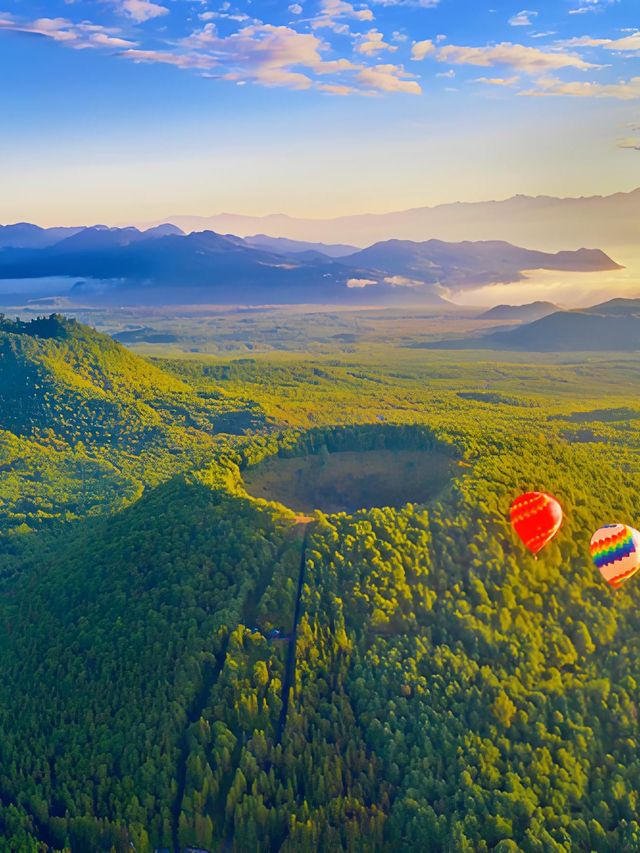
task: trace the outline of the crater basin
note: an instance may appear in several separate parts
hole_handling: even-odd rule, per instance
[[[270,457],[243,472],[244,487],[251,496],[281,503],[297,512],[311,512],[316,509],[328,513],[347,512],[384,506],[399,507],[409,503],[427,503],[440,495],[452,479],[453,461],[450,455],[441,450],[376,449],[370,450],[327,452],[295,457]]]

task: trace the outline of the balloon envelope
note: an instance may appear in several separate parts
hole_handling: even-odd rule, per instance
[[[594,563],[608,583],[615,588],[619,587],[636,573],[640,567],[640,532],[624,524],[611,524],[600,528],[592,537],[590,545],[591,552]]]
[[[557,533],[561,526],[563,518],[563,512],[560,504],[553,496],[540,492],[530,492],[519,496],[511,505],[510,514],[512,526],[524,544],[533,554],[537,554]]]

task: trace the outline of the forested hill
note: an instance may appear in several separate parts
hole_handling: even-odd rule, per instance
[[[40,553],[27,587],[8,599],[0,652],[3,669],[0,704],[2,770],[0,774],[0,829],[10,826],[8,803],[20,804],[31,817],[23,823],[57,850],[70,843],[72,850],[129,849],[130,840],[140,852],[151,850],[149,839],[171,845],[183,804],[176,802],[183,749],[194,706],[207,699],[206,686],[228,641],[228,628],[255,617],[246,606],[254,589],[281,571],[285,578],[299,560],[299,546],[275,511],[217,492],[199,481],[179,478],[155,490],[113,519],[86,522],[58,549]],[[276,669],[267,691],[253,697],[277,714],[280,700]],[[258,659],[265,654],[266,642],[260,637],[242,640]],[[205,835],[211,820],[202,814]],[[250,692],[237,699],[250,704]],[[16,702],[23,705],[17,722]],[[252,663],[245,677],[253,679]]]
[[[157,482],[207,459],[219,434],[239,433],[261,424],[264,418],[258,407],[215,389],[199,391],[132,353],[112,339],[74,321],[53,315],[23,323],[0,318],[0,530],[18,526],[37,527],[59,518],[81,516],[105,506],[120,506],[139,495],[144,484]]]
[[[638,596],[631,585],[614,596],[591,569],[585,535],[603,517],[632,517],[640,511],[633,478],[621,483],[604,447],[569,445],[558,436],[541,440],[534,413],[514,412],[515,430],[481,404],[467,403],[474,409],[447,428],[444,410],[433,409],[434,428],[364,426],[315,431],[296,445],[291,436],[248,444],[236,458],[242,465],[269,454],[318,449],[452,445],[467,461],[449,494],[434,504],[318,517],[310,525],[301,603],[296,678],[280,743],[279,730],[288,635],[292,627],[302,543],[290,512],[246,497],[236,463],[221,457],[202,473],[163,484],[110,520],[89,520],[27,561],[11,592],[0,593],[0,824],[9,850],[105,850],[150,852],[156,848],[311,853],[315,851],[530,851],[559,850],[634,851],[640,842],[635,793],[640,783],[635,708],[640,699]],[[568,521],[560,536],[536,562],[513,541],[505,514],[514,488],[541,482],[562,496]]]
[[[640,420],[632,399],[638,368],[619,359],[556,365],[461,362],[386,349],[377,357],[296,361],[164,362],[164,369],[142,362],[100,336],[54,317],[47,323],[1,332],[17,363],[33,372],[28,391],[37,403],[51,389],[50,408],[2,432],[4,515],[0,541],[0,853],[152,852],[159,849],[275,853],[544,853],[549,850],[627,853],[640,849],[637,793],[640,788],[640,588],[634,579],[615,592],[604,583],[589,559],[589,535],[604,522],[640,518]],[[246,468],[310,454],[309,473],[335,455],[383,451],[394,477],[393,452],[419,449],[424,467],[445,452],[450,462],[446,484],[426,503],[300,517],[282,505],[248,496]],[[508,521],[509,504],[519,492],[542,487],[559,497],[566,520],[556,539],[534,560],[515,539]],[[186,419],[218,416],[217,403],[242,412],[261,412],[271,423],[233,436]],[[81,413],[119,402],[116,432],[97,432]],[[135,416],[153,427],[139,447]],[[58,362],[81,357],[85,362],[68,376]],[[62,502],[61,480],[85,498]],[[125,367],[137,364],[147,377],[137,386]],[[287,420],[305,427],[276,429]]]
[[[419,348],[448,349],[502,349],[535,352],[634,352],[640,348],[640,313],[638,300],[618,298],[594,307],[578,310],[558,310],[546,313],[543,317],[521,325],[516,329],[494,331],[480,336],[417,344]]]
[[[8,320],[0,315],[0,340],[2,344],[2,365],[0,373],[0,392],[4,395],[13,392],[15,398],[34,396],[24,382],[35,376],[42,382],[54,384],[58,393],[79,391],[93,397],[112,395],[129,400],[188,391],[188,386],[176,378],[163,374],[158,368],[131,353],[111,338],[73,320],[54,314],[25,322]]]

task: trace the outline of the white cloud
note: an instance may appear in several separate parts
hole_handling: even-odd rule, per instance
[[[326,92],[333,95],[344,96],[358,93],[358,90],[353,87],[343,84],[318,84],[316,88],[321,91]]]
[[[139,23],[169,14],[169,9],[150,0],[117,0],[116,7],[119,12]]]
[[[511,87],[519,83],[520,77],[516,75],[507,78],[497,77],[484,77],[476,78],[475,82],[496,86]]]
[[[640,51],[640,31],[636,31],[633,33],[620,39],[607,41],[604,45],[607,50],[618,51],[624,51],[635,52]]]
[[[633,31],[628,35],[620,39],[602,38],[596,38],[589,36],[583,36],[570,39],[561,43],[566,47],[599,47],[616,52],[627,52],[629,53],[640,52],[640,31]]]
[[[451,79],[456,77],[456,73],[454,69],[450,69],[445,72],[441,72],[436,74],[436,77],[441,78],[447,78]]]
[[[384,278],[384,283],[396,287],[419,287],[424,286],[425,282],[424,281],[412,279],[401,275],[396,275],[394,276],[389,276]]]
[[[608,44],[612,40],[608,39],[598,39],[587,36],[577,37],[566,40],[560,43],[565,47],[596,47]]]
[[[182,40],[175,51],[130,49],[120,55],[134,62],[160,62],[198,71],[205,76],[224,79],[238,83],[251,82],[267,86],[282,86],[295,89],[315,88],[333,95],[389,93],[394,92],[420,94],[421,88],[414,78],[400,66],[388,64],[369,66],[344,58],[334,59],[325,58],[329,46],[313,33],[301,33],[289,27],[258,24],[244,27],[229,36],[220,36],[213,22]],[[322,77],[332,77],[326,83]]]
[[[359,35],[355,48],[356,52],[369,56],[374,56],[379,53],[386,51],[396,52],[398,47],[385,42],[383,34],[375,29],[371,29],[365,34]]]
[[[511,26],[532,26],[533,24],[531,19],[538,16],[538,11],[522,10],[510,18],[508,22]]]
[[[418,61],[423,60],[426,56],[435,52],[436,48],[432,40],[428,39],[416,42],[412,45],[411,54],[412,59]]]
[[[321,54],[325,47],[323,43],[316,35],[309,33],[300,33],[289,27],[263,24],[244,27],[232,35],[220,37],[214,24],[209,24],[182,41],[181,45],[188,56],[200,56],[210,69],[225,79],[252,81],[271,86],[286,86],[292,88],[310,88],[314,82],[302,69],[320,74],[352,70],[355,66],[348,60],[324,60]]]
[[[419,84],[400,66],[388,64],[364,67],[357,73],[357,78],[365,87],[378,92],[402,92],[410,94],[421,94],[422,90]]]
[[[103,48],[118,49],[136,47],[136,42],[120,37],[118,28],[109,28],[87,22],[76,24],[64,18],[40,18],[33,21],[20,21],[10,15],[6,14],[0,20],[0,30],[29,33],[42,36],[69,47],[77,49]]]
[[[91,37],[91,46],[109,48],[113,49],[116,48],[120,49],[135,46],[136,43],[119,37],[115,37],[103,32],[96,32]]]
[[[634,77],[629,80],[606,84],[580,81],[566,82],[556,77],[538,79],[536,88],[520,93],[531,96],[563,96],[601,98],[609,98],[621,100],[640,100],[640,77]]]
[[[367,279],[352,278],[347,281],[347,288],[364,288],[368,286],[377,285],[378,281]]]
[[[627,137],[617,140],[617,146],[622,149],[628,149],[633,150],[640,151],[640,138]]]
[[[198,15],[199,19],[206,22],[218,19],[222,19],[234,21],[239,23],[243,23],[252,20],[247,14],[241,13],[232,13],[224,10],[222,11],[207,11]]]
[[[538,74],[569,67],[585,70],[600,67],[584,60],[575,53],[560,50],[554,51],[545,51],[537,48],[509,42],[504,42],[493,46],[475,47],[445,45],[438,50],[437,58],[441,61],[453,64],[465,64],[483,67],[490,67],[498,65],[506,65],[524,73]]]
[[[173,65],[180,68],[204,71],[209,71],[213,68],[213,64],[207,57],[194,55],[174,53],[169,51],[146,49],[129,49],[122,52],[120,56],[137,64],[144,63],[156,63]]]
[[[344,23],[339,22],[346,20],[367,21],[373,21],[374,17],[372,12],[367,6],[359,9],[344,0],[321,0],[320,7],[320,13],[310,22],[313,29],[327,28],[343,34],[349,34],[349,27]]]
[[[65,18],[41,18],[31,21],[21,20],[9,14],[0,14],[0,29],[32,33],[74,49],[98,48],[115,50],[120,58],[136,64],[164,64],[191,71],[207,78],[226,80],[239,85],[250,83],[301,90],[314,89],[332,95],[395,93],[420,94],[421,88],[416,76],[406,71],[402,65],[367,63],[383,51],[397,51],[397,46],[386,41],[382,33],[373,26],[355,36],[353,55],[359,57],[359,62],[351,56],[336,56],[333,47],[314,30],[300,32],[292,26],[276,26],[252,20],[230,33],[220,34],[214,20],[207,20],[197,29],[182,39],[170,39],[163,35],[153,43],[143,43],[122,37],[120,29],[103,27],[89,22],[75,23]],[[324,14],[354,16],[357,21],[368,21],[373,15],[367,7],[357,7],[342,0],[322,0]],[[147,0],[118,0],[118,9],[129,16],[137,16],[139,23],[149,19],[150,14],[157,16],[158,5]],[[218,12],[201,14],[201,18],[220,17],[237,20],[229,4],[223,4]]]
[[[422,8],[434,8],[438,6],[441,0],[371,0],[374,4],[389,7],[400,6]]]
[[[578,4],[577,8],[569,10],[569,14],[582,14],[592,12],[601,12],[607,6],[618,2],[618,0],[578,0]]]

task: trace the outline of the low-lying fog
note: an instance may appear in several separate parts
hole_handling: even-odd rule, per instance
[[[640,248],[632,251],[627,247],[617,250],[606,251],[617,263],[623,265],[625,269],[592,273],[537,270],[527,273],[527,279],[519,283],[487,285],[452,297],[452,301],[462,306],[489,307],[499,304],[523,304],[534,301],[548,301],[570,308],[587,307],[617,297],[640,297]]]

